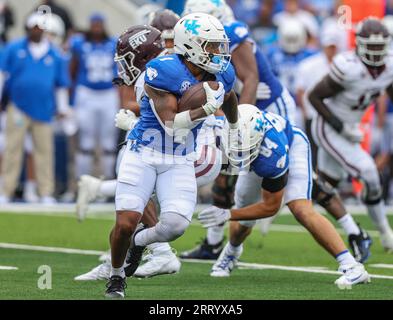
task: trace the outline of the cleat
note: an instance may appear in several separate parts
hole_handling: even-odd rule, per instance
[[[353,234],[349,235],[348,240],[351,250],[357,262],[363,263],[367,261],[371,254],[370,249],[371,244],[372,246],[372,240],[368,233],[363,229],[359,226],[361,233],[358,235]]]
[[[219,256],[222,251],[223,247],[223,241],[222,241],[215,245],[209,245],[206,238],[205,238],[202,243],[195,248],[185,252],[181,253],[179,257],[182,259],[190,259],[211,260],[216,260]]]
[[[339,271],[343,273],[343,275],[335,281],[335,283],[338,287],[339,289],[343,290],[348,289],[352,289],[352,286],[358,284],[367,283],[371,282],[370,276],[369,275],[362,264],[358,263],[353,265],[341,266],[339,267]]]
[[[105,262],[94,268],[90,271],[84,274],[78,276],[74,278],[74,280],[79,281],[86,281],[105,280],[109,280],[110,277],[111,265],[109,262]]]
[[[105,293],[105,297],[107,298],[116,299],[123,299],[125,296],[125,289],[127,286],[126,282],[126,278],[123,278],[119,276],[111,276],[106,286],[107,288]]]
[[[88,208],[88,204],[93,201],[98,197],[99,193],[99,189],[101,184],[101,180],[97,178],[87,175],[82,175],[78,182],[78,189],[76,209],[76,213],[79,221],[83,221],[85,219]]]
[[[152,277],[157,275],[178,273],[181,267],[181,263],[173,252],[169,251],[170,252],[163,252],[153,253],[155,252],[149,254],[144,257],[145,263],[139,266],[133,275],[134,277],[145,278]]]
[[[224,248],[221,253],[215,264],[213,266],[211,271],[210,276],[215,277],[228,277],[231,275],[230,274],[237,264],[238,260],[238,257],[231,255],[227,254],[227,248],[229,244],[229,242]]]
[[[386,252],[391,253],[393,253],[393,231],[391,230],[388,231],[388,232],[380,234],[380,238],[382,246]]]
[[[142,224],[140,224],[137,228],[132,237],[131,242],[130,248],[128,249],[124,270],[127,277],[129,277],[133,275],[141,262],[143,253],[146,247],[147,246],[136,246],[134,242],[134,241],[136,234],[147,228],[147,227]]]

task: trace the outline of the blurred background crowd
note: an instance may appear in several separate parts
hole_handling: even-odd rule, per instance
[[[118,109],[125,105],[127,98],[111,83],[117,72],[113,60],[117,36],[130,25],[146,23],[148,14],[161,8],[168,8],[181,15],[185,1],[181,0],[131,0],[91,1],[51,0],[43,1],[21,0],[0,0],[0,90],[1,94],[0,129],[0,204],[17,201],[32,203],[42,203],[71,202],[75,200],[76,182],[82,174],[89,174],[110,179],[114,177],[117,147],[123,138],[114,125],[114,117]],[[325,59],[329,62],[337,52],[349,49],[348,33],[339,28],[338,7],[352,1],[330,0],[227,0],[237,19],[248,24],[254,39],[265,53],[275,73],[296,99],[298,106],[298,125],[306,129],[314,112],[304,97],[306,92],[318,79],[317,74],[324,71],[312,69],[313,61]],[[364,145],[375,157],[384,182],[385,198],[388,202],[393,203],[393,104],[384,96],[371,109],[364,121],[364,128],[368,133]],[[344,199],[356,202],[358,198],[356,185],[349,181],[340,188]],[[385,20],[389,32],[393,33],[393,0],[383,0]],[[50,27],[43,31],[40,11],[52,13]]]

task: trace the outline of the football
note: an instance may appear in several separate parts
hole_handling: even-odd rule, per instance
[[[192,86],[185,92],[181,98],[178,103],[178,112],[181,112],[194,109],[200,107],[206,103],[206,95],[205,91],[203,87],[203,82],[198,83]],[[217,90],[219,86],[218,82],[214,81],[207,81],[209,85],[212,89]]]

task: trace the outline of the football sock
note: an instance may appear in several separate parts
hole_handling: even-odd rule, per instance
[[[348,250],[345,250],[337,255],[336,256],[336,261],[341,265],[348,265],[355,264],[357,263],[355,259],[352,255]]]
[[[367,205],[368,212],[374,224],[377,228],[380,233],[385,233],[389,231],[390,229],[389,223],[386,216],[386,209],[383,201],[381,201],[377,204],[373,205]]]
[[[221,226],[216,226],[208,228],[207,231],[207,242],[209,245],[213,245],[213,246],[218,244],[223,241],[224,235],[224,225],[219,225]]]
[[[241,256],[243,249],[243,244],[241,244],[238,246],[234,246],[230,243],[228,243],[228,245],[226,249],[226,251],[228,255],[232,255],[238,258]]]
[[[147,246],[147,248],[153,252],[153,254],[158,254],[168,252],[172,252],[172,248],[170,246],[168,242],[155,242],[157,243],[153,243]]]
[[[102,182],[99,189],[99,194],[106,197],[114,197],[116,193],[116,190],[117,180],[108,180]]]
[[[358,235],[360,234],[360,230],[358,226],[351,215],[347,213],[344,216],[337,220],[337,221],[344,230],[347,235],[353,234]]]
[[[125,278],[125,276],[124,267],[118,268],[111,267],[110,277],[115,276],[122,276],[120,277]]]

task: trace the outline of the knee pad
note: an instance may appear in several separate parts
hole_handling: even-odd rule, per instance
[[[157,234],[160,238],[160,242],[167,242],[175,240],[183,235],[188,226],[190,222],[184,217],[176,213],[167,212],[167,213],[161,215],[160,220],[155,227]]]
[[[234,192],[237,179],[238,176],[230,175],[219,175],[214,182],[212,190],[213,196],[213,205],[225,209],[230,209],[234,204]]]
[[[364,186],[362,194],[362,198],[363,202],[367,205],[375,205],[379,203],[382,199],[382,188],[380,180],[379,179],[379,183],[372,182],[372,183],[364,181]]]
[[[312,199],[314,200],[323,207],[325,207],[329,205],[331,199],[336,195],[336,191],[334,187],[328,182],[320,176],[319,175],[313,174],[313,178]]]

